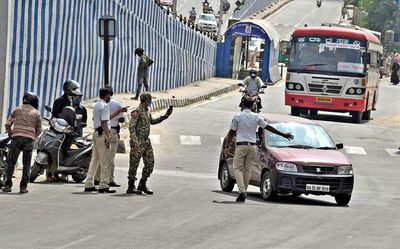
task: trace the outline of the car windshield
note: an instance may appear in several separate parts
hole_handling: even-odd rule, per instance
[[[335,145],[329,136],[324,129],[320,126],[316,124],[287,123],[270,123],[271,126],[283,132],[288,132],[293,133],[294,139],[290,141],[280,136],[268,131],[267,133],[266,140],[268,146],[273,147],[284,147],[303,148],[332,149],[336,149]]]
[[[305,71],[335,74],[341,75],[344,74],[365,74],[365,63],[363,57],[363,52],[365,52],[365,46],[361,41],[348,39],[330,38],[319,38],[304,37],[300,38],[294,38],[292,45],[290,59],[288,67],[288,71]]]
[[[215,21],[216,20],[214,15],[201,15],[200,19],[208,21]]]

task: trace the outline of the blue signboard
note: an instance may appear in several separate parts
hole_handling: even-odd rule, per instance
[[[265,30],[260,27],[259,26],[252,23],[238,23],[236,24],[235,24],[230,27],[229,28],[225,34],[226,35],[249,36],[266,39],[268,39],[268,35]]]

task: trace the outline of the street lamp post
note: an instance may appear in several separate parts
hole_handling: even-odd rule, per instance
[[[115,18],[111,16],[106,15],[99,18],[98,27],[97,29],[99,37],[104,40],[104,84],[105,86],[109,85],[109,41],[112,41],[116,37],[118,32],[116,20]]]
[[[223,15],[223,0],[220,0],[219,16],[219,20],[217,36],[217,41],[222,41],[221,36],[222,31]]]

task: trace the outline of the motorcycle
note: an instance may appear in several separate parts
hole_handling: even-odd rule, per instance
[[[189,12],[189,21],[193,23],[196,21],[196,11],[192,10]]]
[[[9,134],[0,134],[0,188],[4,186],[6,176],[6,172],[8,163],[7,164],[9,149],[9,144],[11,140],[11,138],[7,135]]]
[[[86,178],[92,154],[92,142],[85,138],[78,138],[74,132],[74,127],[79,127],[83,128],[87,125],[83,123],[76,125],[76,115],[75,110],[71,107],[65,107],[61,115],[61,118],[52,118],[54,119],[43,118],[49,122],[50,128],[44,130],[38,141],[37,150],[37,154],[32,167],[31,166],[30,181],[31,183],[35,181],[38,176],[43,174],[47,170],[55,174],[60,174],[71,175],[73,180],[78,183],[82,182]],[[68,145],[68,149],[64,152],[62,149],[64,145]],[[46,106],[46,111],[51,112],[51,107]],[[73,138],[70,145],[69,143],[70,138]]]
[[[320,8],[322,4],[322,0],[317,0],[317,7]]]
[[[239,83],[238,86],[240,87],[238,91],[242,93],[241,103],[240,101],[239,107],[243,110],[242,103],[245,97],[250,97],[254,102],[254,104],[251,110],[256,113],[259,113],[261,108],[260,109],[261,103],[261,99],[259,96],[259,94],[265,94],[264,89],[268,87],[265,85],[263,85],[260,91],[259,90],[257,94],[249,94],[245,87],[242,83]]]

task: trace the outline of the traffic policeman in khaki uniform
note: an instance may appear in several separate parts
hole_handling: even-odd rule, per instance
[[[250,98],[245,98],[243,101],[243,111],[235,115],[232,121],[230,129],[227,135],[226,145],[224,148],[224,153],[227,158],[229,151],[229,146],[231,143],[235,134],[236,134],[236,145],[234,154],[233,165],[234,173],[237,185],[239,190],[239,194],[236,200],[238,202],[245,202],[247,195],[246,191],[251,178],[251,168],[256,160],[256,132],[258,127],[260,127],[290,140],[294,138],[291,133],[284,133],[267,124],[263,118],[257,114],[251,111],[254,104],[254,101]]]
[[[155,119],[149,114],[149,108],[152,103],[152,97],[150,93],[144,93],[140,95],[140,106],[132,112],[129,128],[130,134],[130,145],[131,149],[130,154],[130,163],[128,175],[128,188],[126,192],[128,194],[141,194],[143,192],[150,195],[154,193],[146,187],[146,182],[153,171],[154,165],[154,155],[152,146],[149,138],[150,132],[150,125],[159,124],[170,116],[173,110],[172,106],[167,110],[165,114]],[[144,166],[142,173],[142,177],[136,190],[135,186],[136,174],[141,158],[143,158]]]

